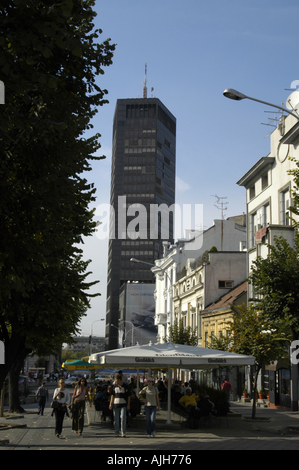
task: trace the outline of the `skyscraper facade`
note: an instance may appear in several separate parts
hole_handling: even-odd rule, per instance
[[[163,251],[162,240],[173,240],[174,214],[166,211],[165,215],[158,209],[171,207],[175,201],[176,132],[176,119],[158,98],[141,98],[139,99],[121,99],[117,101],[114,118],[113,135],[110,207],[111,205],[107,284],[106,337],[106,349],[113,349],[117,347],[119,308],[119,295],[121,286],[127,282],[154,283],[154,277],[146,264],[130,262],[130,258],[136,258],[147,263],[154,264],[155,259],[162,257]]]

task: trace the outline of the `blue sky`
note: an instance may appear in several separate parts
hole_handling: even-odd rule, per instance
[[[109,90],[109,104],[101,108],[93,121],[94,131],[101,134],[102,153],[106,155],[107,160],[93,163],[93,169],[87,176],[97,189],[97,204],[109,203],[113,114],[117,98],[142,98],[145,61],[148,68],[148,97],[153,92],[177,118],[176,165],[177,181],[176,200],[178,204],[203,204],[204,224],[208,228],[221,213],[214,205],[215,199],[211,195],[227,197],[228,207],[226,217],[246,212],[245,193],[236,183],[256,161],[270,152],[270,137],[265,137],[275,129],[264,125],[274,114],[264,113],[272,109],[250,101],[234,102],[223,97],[223,91],[230,86],[250,96],[279,105],[287,99],[292,82],[299,79],[299,70],[297,56],[299,5],[297,0],[237,0],[211,0],[207,1],[197,0],[96,0],[95,10],[98,14],[95,20],[95,26],[103,30],[99,42],[109,38],[117,45],[112,65],[105,70],[105,75],[98,77],[98,85]],[[105,317],[107,254],[107,241],[100,241],[95,236],[85,240],[84,251],[85,258],[92,259],[90,280],[97,279],[101,281],[97,288],[103,297],[92,300],[92,307],[81,324],[82,334],[90,334],[92,322]],[[104,322],[94,324],[93,331],[95,335],[104,335]]]

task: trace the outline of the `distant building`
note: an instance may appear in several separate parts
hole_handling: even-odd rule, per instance
[[[156,342],[157,328],[155,324],[155,301],[154,296],[155,284],[125,283],[120,290],[120,298],[119,302],[120,310],[120,315],[118,327],[119,347],[126,347],[138,344],[141,345],[148,344],[151,340],[154,344]]]
[[[106,324],[106,349],[115,349],[118,345],[118,331],[111,325],[118,326],[119,314],[119,301],[120,289],[127,281],[154,284],[155,280],[149,266],[134,263],[129,260],[133,257],[153,265],[155,260],[161,258],[163,254],[162,239],[173,240],[173,214],[168,212],[164,218],[162,213],[150,211],[157,205],[165,204],[169,208],[175,201],[176,136],[176,119],[158,98],[146,98],[146,89],[143,98],[137,99],[118,99],[116,106],[113,127],[113,134],[110,205],[113,209],[111,213],[108,257]],[[142,221],[138,221],[138,217],[144,216],[144,210],[146,214]]]
[[[74,339],[75,343],[70,345],[67,345],[66,349],[72,352],[73,353],[84,352],[90,345],[90,337],[84,336],[80,337],[75,337]],[[99,352],[105,350],[105,339],[104,337],[100,337],[92,336],[92,351],[97,352]]]

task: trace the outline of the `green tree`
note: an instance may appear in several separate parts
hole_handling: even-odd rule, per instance
[[[231,340],[229,336],[219,336],[221,337],[212,336],[211,338],[211,342],[206,345],[207,348],[212,349],[224,351],[228,351],[229,346],[231,342]]]
[[[169,327],[169,336],[163,339],[166,342],[170,341],[174,344],[179,344],[193,346],[197,346],[198,344],[197,332],[197,328],[193,329],[189,326],[185,328],[182,319],[179,321],[175,319],[174,324]]]
[[[275,238],[275,245],[268,245],[270,253],[266,259],[259,257],[253,263],[249,280],[253,287],[254,297],[252,300],[255,301],[259,309],[263,311],[269,318],[280,321],[282,318],[288,324],[291,329],[294,340],[298,339],[299,329],[299,237],[297,232],[295,232],[294,245],[293,249],[283,237]]]
[[[100,106],[106,103],[107,90],[103,90],[96,84],[96,76],[104,74],[103,67],[111,64],[115,47],[109,39],[100,44],[97,40],[102,31],[94,29],[94,0],[33,1],[3,0],[0,12],[0,79],[5,85],[5,105],[1,105],[0,128],[0,227],[0,338],[5,344],[5,365],[0,367],[0,389],[8,372],[17,359],[34,348],[37,339],[43,337],[44,342],[51,343],[54,338],[66,343],[70,335],[76,335],[79,322],[89,306],[89,289],[94,283],[87,283],[89,261],[82,260],[82,251],[78,246],[84,236],[92,235],[96,226],[89,204],[95,200],[95,189],[82,176],[82,172],[91,170],[90,161],[101,158],[94,156],[100,146],[98,133],[87,139],[85,132],[92,128],[91,121]]]
[[[291,346],[291,357],[296,353],[297,343],[299,336],[299,241],[298,228],[295,228],[294,237],[294,245],[292,248],[285,239],[281,237],[274,238],[274,245],[268,245],[269,253],[267,259],[258,258],[253,265],[249,281],[253,285],[254,299],[257,306],[267,314],[269,318],[279,321],[282,319],[290,328],[292,332],[293,342]],[[298,366],[297,362],[292,362],[291,401],[291,406],[293,411],[298,411]],[[298,197],[295,200],[295,204]]]
[[[229,323],[229,327],[231,334],[229,351],[240,354],[250,355],[255,357],[254,394],[252,412],[252,418],[254,419],[256,415],[256,395],[257,379],[263,365],[269,365],[275,361],[283,358],[287,355],[286,348],[290,344],[291,334],[287,324],[283,319],[271,319],[268,314],[250,304],[248,307],[244,305],[242,306],[234,307],[235,313],[233,321]]]

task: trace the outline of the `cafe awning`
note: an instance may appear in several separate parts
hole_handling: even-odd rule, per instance
[[[114,365],[118,367],[126,366],[126,368],[134,366],[134,368],[149,368],[156,369],[172,367],[173,368],[196,369],[210,369],[222,367],[249,365],[254,365],[255,361],[254,357],[217,350],[169,343],[155,344],[138,345],[126,348],[97,353],[90,356],[89,361],[96,362],[100,365],[110,366]]]

